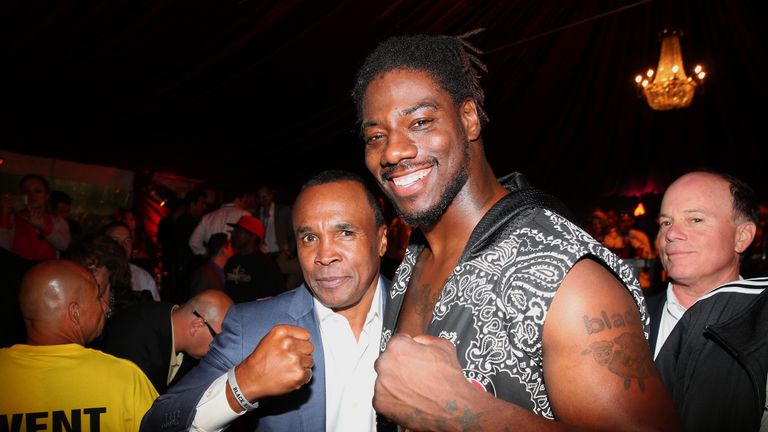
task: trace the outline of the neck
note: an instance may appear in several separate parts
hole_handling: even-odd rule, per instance
[[[356,340],[358,340],[366,321],[366,319],[372,305],[378,282],[379,276],[377,275],[372,285],[363,296],[357,304],[343,309],[334,309],[334,311],[345,317],[349,323]]]
[[[446,210],[438,222],[431,226],[425,227],[420,227],[426,238],[435,260],[442,261],[452,255],[459,255],[463,250],[474,228],[493,205],[509,192],[498,182],[490,166],[481,154],[482,160],[476,161],[482,165],[477,169],[471,169],[467,182]]]
[[[27,321],[27,344],[39,346],[51,345],[74,344],[85,345],[86,341],[84,335],[80,332],[66,330],[62,331],[60,326],[56,325],[48,325],[33,321]]]
[[[739,279],[739,270],[738,266],[726,272],[707,278],[703,278],[690,283],[684,283],[676,281],[672,281],[672,289],[680,304],[687,309],[691,307],[697,300],[711,291],[721,285]]]
[[[185,328],[183,320],[182,311],[183,308],[177,307],[172,311],[171,316],[172,325],[173,333],[174,349],[177,353],[181,351],[184,351],[185,339],[186,336],[183,330]]]

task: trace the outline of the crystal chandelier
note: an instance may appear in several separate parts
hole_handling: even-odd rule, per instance
[[[637,75],[634,80],[642,92],[651,108],[655,110],[668,110],[688,107],[692,102],[696,87],[701,84],[706,75],[701,66],[697,65],[694,69],[691,77],[685,75],[683,61],[678,32],[665,30],[662,34],[662,42],[661,53],[656,71],[649,69],[645,75]]]

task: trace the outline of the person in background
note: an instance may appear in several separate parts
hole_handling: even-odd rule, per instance
[[[247,193],[245,190],[236,190],[228,189],[224,194],[225,203],[219,209],[204,215],[192,233],[188,241],[188,245],[197,256],[206,254],[205,243],[213,234],[221,232],[230,233],[229,224],[234,224],[243,216],[251,216],[251,214],[242,207],[245,205],[244,200]]]
[[[232,229],[231,244],[236,253],[228,259],[225,268],[225,290],[236,303],[240,303],[273,296],[285,291],[285,286],[278,266],[275,261],[261,251],[260,245],[264,235],[264,227],[258,218],[246,214],[240,218],[236,224],[228,224]]]
[[[71,242],[74,242],[78,240],[82,237],[82,229],[80,223],[71,217],[71,208],[73,200],[69,195],[62,191],[52,191],[49,200],[52,213],[62,218],[67,222],[70,232]]]
[[[228,237],[225,233],[217,233],[212,236],[206,244],[207,254],[209,258],[206,264],[194,271],[191,278],[190,288],[190,292],[193,296],[205,290],[214,290],[225,291],[226,279],[224,269],[228,260],[235,254],[235,252]]]
[[[131,268],[123,246],[105,234],[102,233],[86,237],[75,243],[67,250],[64,257],[80,264],[89,269],[105,292],[105,296],[109,301],[108,317],[115,311],[140,303],[151,301],[151,296],[133,290],[131,282]]]
[[[686,174],[674,181],[664,193],[658,218],[659,228],[657,239],[661,262],[670,279],[667,289],[648,299],[648,308],[651,316],[650,345],[656,357],[665,341],[685,311],[700,298],[722,284],[740,279],[741,255],[752,242],[756,231],[757,213],[755,195],[751,187],[742,181],[727,174],[700,171]]]
[[[276,203],[274,199],[274,190],[267,186],[260,186],[256,196],[259,206],[258,210],[254,215],[259,217],[265,227],[265,235],[261,247],[262,251],[275,260],[279,267],[287,288],[292,289],[302,284],[301,269],[296,256],[295,238],[292,229],[291,219],[292,209],[287,205]]]
[[[612,250],[622,252],[618,255],[623,258],[637,258],[649,260],[656,258],[656,253],[647,235],[643,231],[633,228],[635,220],[633,216],[628,212],[623,212],[619,215],[617,226],[605,235],[602,241],[603,245]]]
[[[183,303],[191,297],[189,290],[191,274],[205,262],[198,256],[196,257],[189,245],[190,237],[203,216],[207,206],[206,196],[199,188],[186,193],[183,202],[183,212],[174,223],[174,249],[176,253],[174,267],[167,268],[169,283],[164,285],[163,291],[169,301],[176,303]]]
[[[7,249],[25,259],[33,261],[56,259],[69,246],[70,240],[69,228],[65,220],[49,211],[49,201],[50,189],[48,181],[44,177],[33,174],[27,174],[20,180],[21,197],[5,193],[0,201],[0,247]]]
[[[132,242],[132,248],[129,254],[129,260],[134,264],[142,268],[151,274],[155,272],[156,260],[155,246],[146,232],[143,221],[139,214],[133,209],[124,208],[118,210],[116,221],[121,222],[128,228]]]
[[[151,274],[142,268],[132,263],[129,263],[131,275],[131,285],[133,290],[137,292],[147,291],[154,301],[160,301],[160,294],[155,281]],[[129,229],[124,223],[118,222],[113,222],[102,228],[102,232],[122,246],[127,256],[130,256],[130,252],[133,250],[132,239]]]
[[[203,291],[180,306],[165,302],[152,302],[136,305],[117,312],[108,320],[100,346],[104,352],[132,361],[146,374],[160,395],[165,393],[169,387],[187,373],[206,354],[213,339],[221,330],[221,324],[232,303],[231,299],[221,291]]]
[[[0,416],[7,430],[45,430],[136,431],[144,414],[157,396],[157,392],[142,371],[131,362],[85,347],[101,333],[104,327],[108,302],[104,287],[100,287],[89,270],[74,262],[63,260],[42,262],[28,271],[22,282],[19,300],[28,335],[27,343],[0,349],[0,369],[2,373],[2,391],[0,395]]]

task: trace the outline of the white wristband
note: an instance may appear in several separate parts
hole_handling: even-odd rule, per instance
[[[251,403],[246,399],[242,393],[236,380],[235,371],[234,367],[228,370],[227,377],[228,383],[230,388],[238,403],[244,410],[248,411],[252,411],[258,408],[258,401]]]

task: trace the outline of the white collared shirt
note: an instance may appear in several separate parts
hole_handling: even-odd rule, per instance
[[[372,404],[372,400],[376,375],[374,364],[378,356],[381,337],[383,312],[383,303],[381,299],[382,283],[379,278],[370,309],[367,314],[363,328],[357,340],[346,318],[323,305],[315,298],[315,311],[320,327],[323,343],[325,363],[326,401],[326,431],[376,431],[376,414]]]
[[[382,287],[382,279],[380,276],[359,340],[355,341],[354,335],[348,322],[344,317],[332,311],[314,299],[314,306],[320,329],[325,361],[326,402],[326,431],[375,431],[375,412],[372,405],[372,400],[376,374],[373,365],[379,354],[383,316]],[[227,374],[225,373],[212,383],[204,393],[197,405],[196,413],[190,431],[217,432],[223,430],[236,418],[246,412],[235,413],[228,404],[226,397]]]
[[[169,318],[171,325],[171,350],[168,374],[166,384],[170,384],[174,378],[180,367],[184,359],[184,352],[177,352],[175,348],[175,340],[173,320],[172,319],[173,311],[179,308],[179,305],[174,305],[171,310]]]
[[[667,287],[666,300],[663,306],[656,343],[654,355],[654,359],[657,357],[665,341],[671,333],[677,323],[685,312],[686,308],[681,305],[673,290],[671,281]]]

